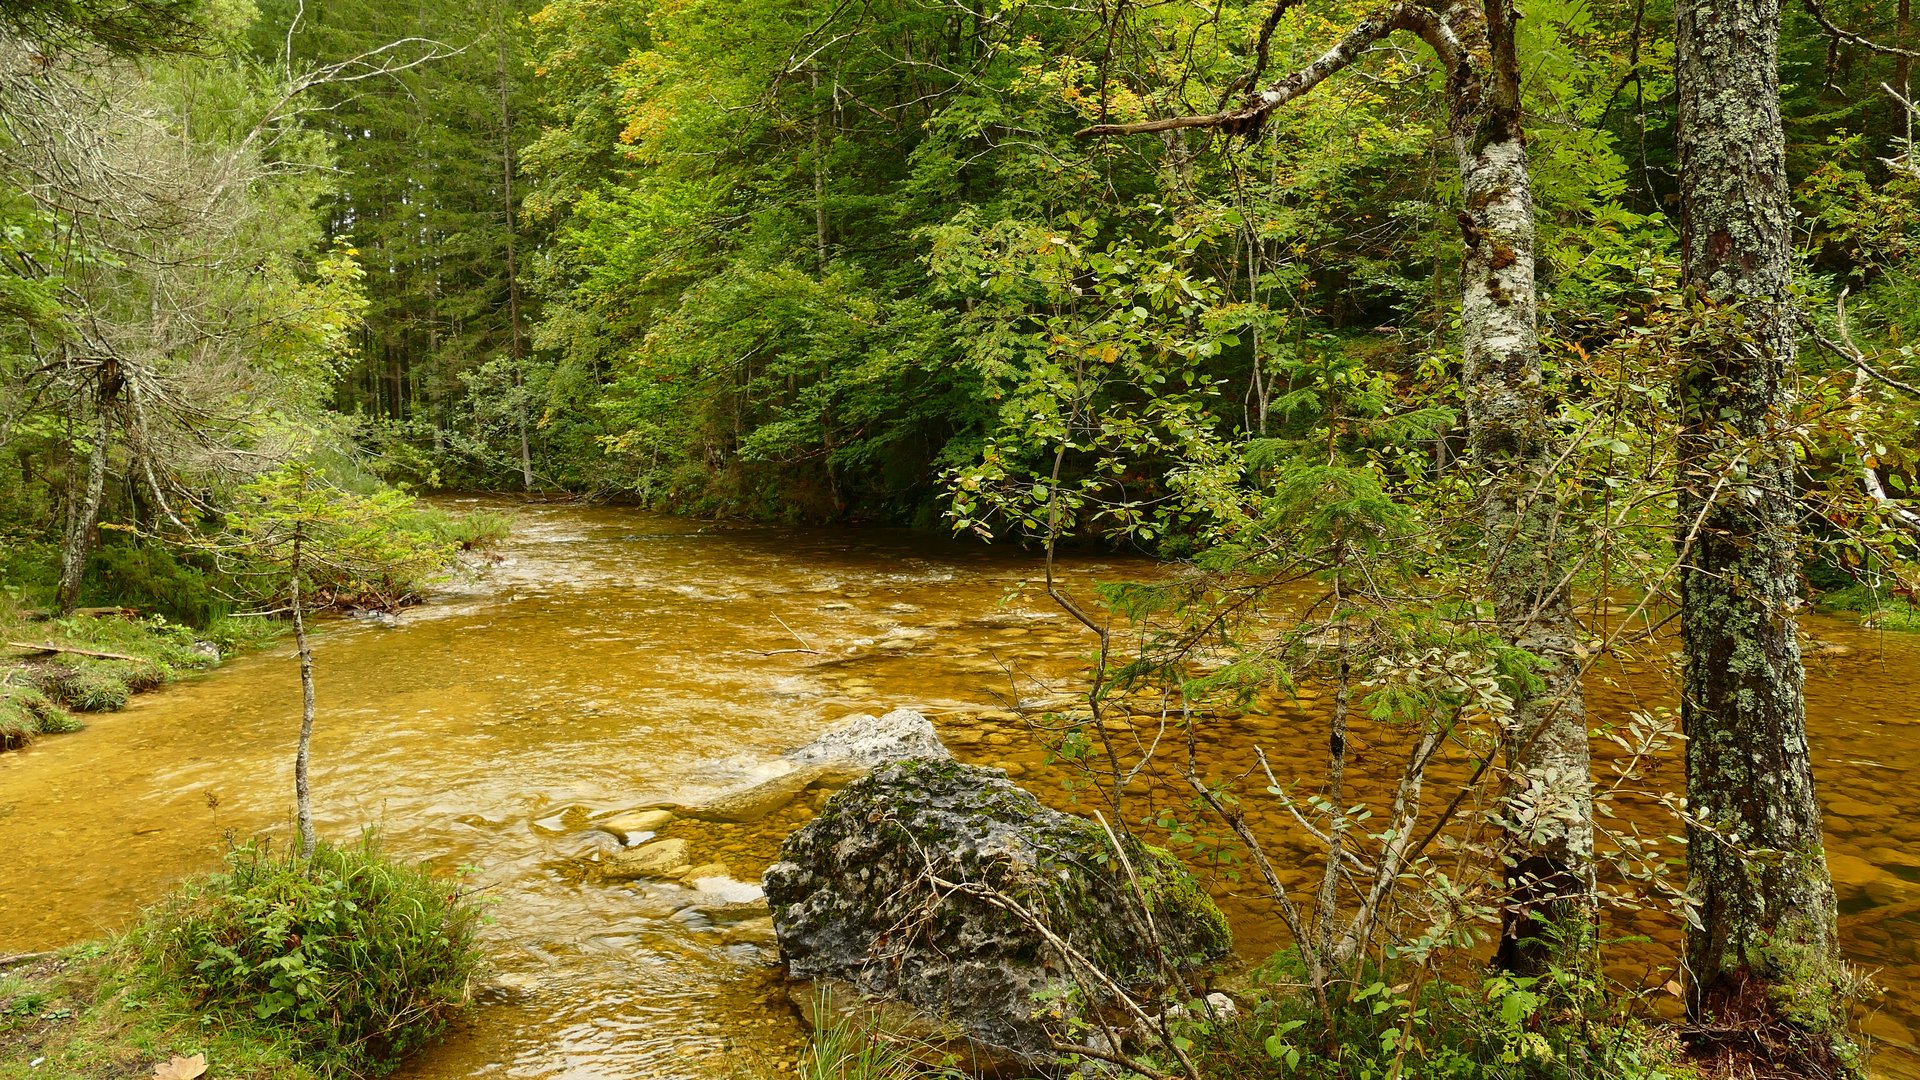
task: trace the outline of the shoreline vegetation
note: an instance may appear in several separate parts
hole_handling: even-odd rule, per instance
[[[0,1080],[96,1080],[137,1075],[187,1080],[203,1075],[228,1080],[312,1080],[385,1075],[467,1008],[483,960],[476,936],[482,912],[459,882],[388,858],[370,834],[352,845],[320,844],[306,856],[262,838],[235,845],[227,854],[224,870],[186,880],[124,933],[50,953],[0,959]]]
[[[177,593],[157,611],[152,605],[159,587],[137,575],[99,574],[85,596],[93,604],[65,617],[52,617],[45,588],[13,587],[0,595],[0,752],[20,748],[40,736],[81,731],[87,714],[115,712],[125,707],[131,696],[216,667],[233,656],[273,644],[291,633],[283,596],[247,596],[245,582],[166,556],[163,564]],[[382,583],[376,588],[350,581],[333,582],[320,609],[340,614],[390,611],[419,602],[434,573],[461,573],[460,560],[484,560],[511,529],[510,515],[492,510],[451,511],[413,503],[390,526],[444,552],[439,569],[415,579]],[[234,610],[242,599],[253,599],[252,610]]]

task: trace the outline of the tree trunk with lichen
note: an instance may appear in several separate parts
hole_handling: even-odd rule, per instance
[[[1688,1007],[1698,1053],[1756,1055],[1787,1075],[1831,1075],[1846,1019],[1835,909],[1806,739],[1802,665],[1795,632],[1798,606],[1795,463],[1789,416],[1796,337],[1789,287],[1791,214],[1779,101],[1779,0],[1679,0],[1676,16],[1684,280],[1714,327],[1684,359],[1679,382],[1679,544],[1684,658],[1682,721],[1687,743],[1689,891],[1699,905],[1699,924],[1688,937]]]
[[[61,551],[59,576],[55,593],[55,610],[60,617],[70,615],[77,609],[87,561],[94,546],[95,532],[104,495],[108,459],[111,447],[111,402],[103,393],[97,396],[95,424],[88,455],[85,482],[70,484],[71,500]]]
[[[1511,0],[1489,0],[1482,11],[1457,4],[1448,21],[1466,48],[1450,79],[1451,130],[1463,187],[1462,342],[1471,463],[1478,475],[1487,585],[1502,638],[1537,657],[1540,687],[1517,697],[1506,738],[1513,793],[1507,807],[1507,888],[1498,964],[1521,974],[1587,969],[1591,962],[1593,843],[1590,761],[1579,659],[1580,641],[1569,598],[1568,549],[1562,534],[1555,472],[1559,443],[1551,430],[1537,334],[1533,206],[1520,103]]]

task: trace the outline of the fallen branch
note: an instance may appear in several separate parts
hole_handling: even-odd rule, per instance
[[[38,961],[54,958],[58,954],[53,951],[39,951],[0,957],[0,970],[11,968]]]
[[[142,658],[128,655],[46,643],[34,643],[6,642],[7,647],[38,653],[63,653],[74,654],[93,658],[139,662]]]

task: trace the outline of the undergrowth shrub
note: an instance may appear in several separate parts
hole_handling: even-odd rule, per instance
[[[437,543],[454,545],[463,550],[474,550],[492,546],[504,540],[511,533],[511,517],[505,513],[483,510],[454,513],[436,507],[417,505],[401,517],[397,524],[405,530],[423,535]]]
[[[170,546],[154,543],[117,542],[102,544],[89,558],[83,585],[83,600],[94,604],[132,607],[191,627],[204,627],[232,611],[232,602],[222,593],[227,587],[224,576]]]
[[[1205,1076],[1239,1080],[1382,1080],[1419,1077],[1423,1080],[1685,1080],[1699,1076],[1684,1060],[1677,1040],[1630,1012],[1631,1000],[1607,999],[1558,971],[1535,977],[1492,975],[1474,984],[1421,977],[1419,970],[1361,971],[1334,999],[1331,1025],[1302,987],[1290,986],[1288,964],[1298,960],[1283,954],[1261,972],[1278,982],[1253,995],[1244,1010],[1230,1019],[1193,1021],[1179,1031]]]
[[[405,1055],[437,1036],[469,1000],[469,987],[482,959],[476,937],[481,913],[457,883],[436,877],[425,868],[396,863],[384,856],[371,834],[352,846],[321,843],[307,860],[262,838],[239,844],[228,852],[225,871],[188,882],[168,901],[152,910],[133,935],[145,976],[155,985],[185,989],[205,1011],[230,1023],[261,1025],[295,1042],[300,1059],[325,1075],[379,1075],[391,1070]]]

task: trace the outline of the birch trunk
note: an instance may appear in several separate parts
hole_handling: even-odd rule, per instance
[[[1512,10],[1507,0],[1488,0],[1484,25],[1457,8],[1451,23],[1476,57],[1455,68],[1451,130],[1463,187],[1462,339],[1470,464],[1478,475],[1487,582],[1497,628],[1505,640],[1538,658],[1539,691],[1517,696],[1506,739],[1513,794],[1507,809],[1507,898],[1498,962],[1504,970],[1536,975],[1555,965],[1571,970],[1589,965],[1593,915],[1593,838],[1589,748],[1580,667],[1580,639],[1568,592],[1568,548],[1561,533],[1555,472],[1559,443],[1547,423],[1550,404],[1543,381],[1536,321],[1535,225],[1515,63]],[[1485,46],[1471,48],[1481,32]]]
[[[1507,969],[1530,974],[1554,966],[1591,974],[1594,906],[1592,806],[1579,637],[1568,593],[1570,550],[1558,532],[1557,440],[1550,427],[1537,337],[1533,209],[1524,139],[1513,0],[1456,0],[1443,10],[1408,2],[1390,3],[1354,24],[1336,44],[1309,63],[1222,112],[1089,127],[1075,133],[1080,138],[1211,128],[1247,137],[1257,132],[1269,111],[1305,94],[1395,31],[1416,34],[1431,46],[1447,73],[1449,124],[1463,186],[1462,338],[1471,466],[1479,474],[1480,512],[1486,547],[1485,571],[1496,627],[1506,641],[1538,657],[1541,689],[1518,695],[1506,739],[1513,795],[1509,803],[1507,891],[1499,962]]]
[[[1793,1032],[1794,1072],[1830,1075],[1834,1042],[1846,1023],[1835,909],[1806,738],[1802,665],[1795,632],[1798,606],[1795,465],[1788,425],[1796,336],[1789,292],[1791,215],[1779,102],[1779,0],[1678,0],[1676,14],[1683,257],[1687,287],[1710,308],[1738,305],[1739,313],[1717,316],[1725,332],[1687,356],[1679,380],[1680,577],[1684,658],[1682,723],[1687,739],[1689,877],[1701,924],[1688,935],[1689,1013],[1702,1038],[1711,1039],[1714,1028]],[[1778,1065],[1788,1059],[1788,1048],[1762,1043]]]

